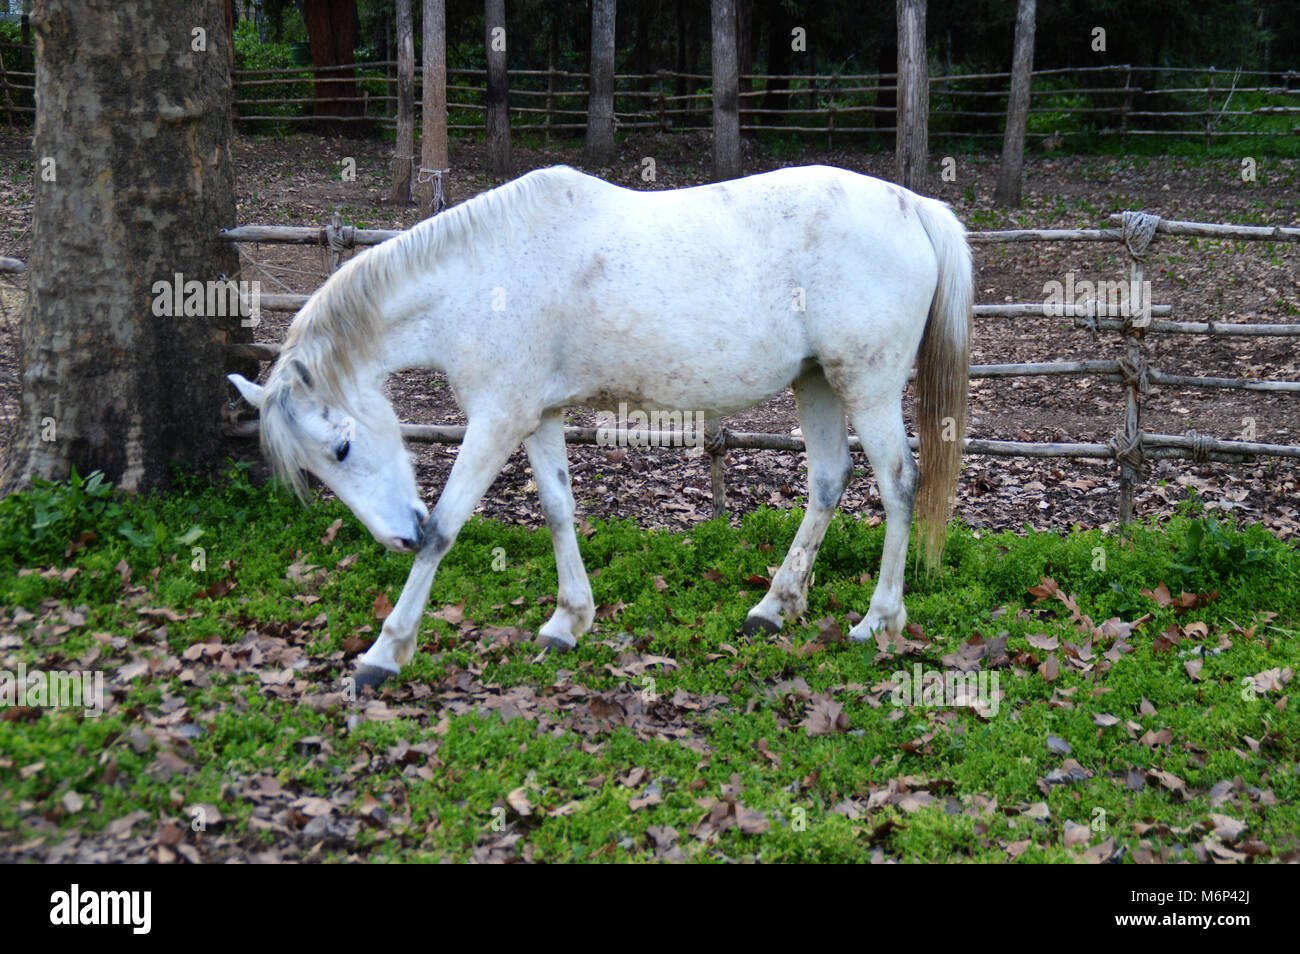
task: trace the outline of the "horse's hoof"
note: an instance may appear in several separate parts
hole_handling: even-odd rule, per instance
[[[572,642],[567,642],[563,638],[555,636],[540,636],[539,642],[544,652],[565,653],[573,649],[576,645],[576,639]]]
[[[748,615],[741,629],[742,635],[752,637],[760,635],[766,636],[775,635],[781,631],[781,625],[759,615]]]
[[[395,674],[382,668],[363,664],[358,667],[352,676],[358,689],[368,686],[376,690],[386,679]]]

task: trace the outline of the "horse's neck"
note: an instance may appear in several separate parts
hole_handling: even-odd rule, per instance
[[[447,250],[435,268],[412,268],[408,278],[395,284],[379,307],[380,322],[376,371],[383,377],[397,370],[415,367],[446,371],[454,355],[452,350],[463,333],[464,316],[472,313],[476,304],[489,301],[495,286],[509,284],[502,279],[498,261],[506,256],[495,242],[484,247],[463,247]]]

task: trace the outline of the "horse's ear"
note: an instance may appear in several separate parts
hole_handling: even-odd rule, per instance
[[[296,373],[303,384],[310,390],[313,386],[313,380],[306,366],[301,360],[295,359],[291,363],[291,367]]]
[[[227,375],[229,381],[235,386],[246,401],[254,407],[261,408],[265,400],[266,389],[262,386],[248,380],[243,376],[237,373]]]

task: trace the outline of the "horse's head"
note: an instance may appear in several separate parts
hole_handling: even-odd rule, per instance
[[[273,471],[303,496],[305,488],[302,471],[311,472],[341,499],[380,543],[393,550],[412,552],[419,548],[428,511],[420,498],[411,461],[402,440],[397,416],[377,385],[349,387],[345,398],[329,399],[300,360],[277,363],[264,387],[233,373],[229,378],[247,401],[260,409],[262,445]]]

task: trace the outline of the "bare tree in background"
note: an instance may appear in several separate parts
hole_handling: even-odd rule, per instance
[[[614,85],[616,0],[591,0],[591,36],[589,86],[586,138],[586,157],[589,162],[604,165],[613,161],[615,148],[614,123]]]
[[[737,30],[736,0],[712,0],[713,150],[713,177],[715,182],[738,177],[741,173]]]
[[[422,219],[440,212],[446,205],[445,175],[449,170],[449,155],[447,121],[445,0],[423,0],[422,35],[423,52],[422,129],[420,174],[417,178],[416,193]]]
[[[353,136],[364,135],[366,123],[331,120],[330,117],[359,117],[364,114],[354,69],[332,69],[353,65],[356,42],[356,0],[304,0],[302,10],[309,38],[313,67],[329,69],[315,73],[313,114],[321,119],[315,124],[321,133]]]
[[[414,57],[411,0],[395,0],[396,8],[398,104],[397,113],[397,131],[393,167],[393,180],[388,201],[398,204],[407,204],[411,201],[412,163],[414,155]]]
[[[506,38],[504,0],[485,0],[485,19],[487,70],[486,103],[487,109],[486,122],[487,171],[490,176],[501,178],[512,174],[510,132],[508,108],[507,42]]]
[[[898,45],[896,164],[897,182],[907,188],[922,194],[926,191],[928,151],[929,81],[926,47],[926,0],[896,0]]]
[[[995,192],[995,203],[1004,206],[1019,206],[1021,202],[1025,140],[1031,88],[1036,11],[1036,0],[1019,0],[1018,14],[1015,35],[1011,85],[999,176]]]

